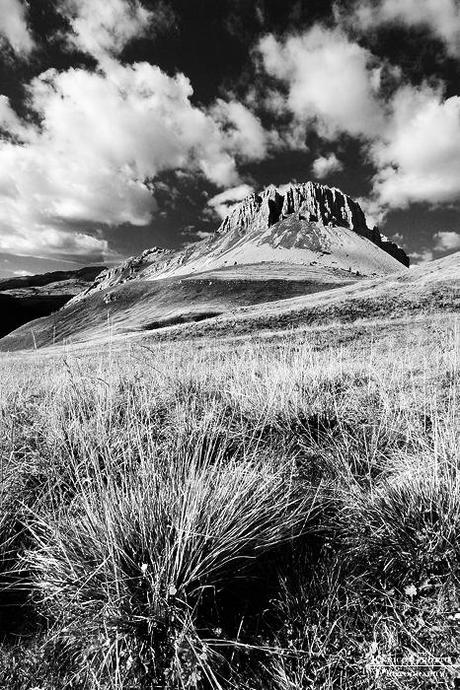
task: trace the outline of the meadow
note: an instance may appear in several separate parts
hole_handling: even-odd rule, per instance
[[[0,355],[0,421],[1,487],[0,540],[0,687],[10,690],[115,690],[154,689],[252,690],[453,688],[460,677],[460,476],[460,318],[451,314],[329,325],[241,338],[205,337],[170,342],[149,337],[119,338],[104,344]]]

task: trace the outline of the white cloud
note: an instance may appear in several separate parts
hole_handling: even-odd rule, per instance
[[[241,185],[228,189],[221,193],[211,198],[208,202],[208,206],[214,210],[221,219],[223,219],[244,199],[249,195],[254,192],[254,188],[247,184],[241,184]]]
[[[237,160],[257,160],[264,155],[263,129],[258,120],[242,105],[220,101],[210,110],[199,109],[190,103],[193,90],[188,79],[182,73],[171,78],[158,68],[147,63],[124,65],[110,60],[96,73],[74,68],[62,73],[49,69],[29,85],[29,104],[40,123],[40,127],[20,121],[5,98],[0,100],[0,125],[12,136],[0,142],[0,250],[19,254],[99,254],[108,250],[106,242],[87,233],[78,235],[67,232],[69,227],[86,223],[102,227],[126,224],[141,226],[149,223],[156,209],[151,182],[162,171],[180,169],[202,174],[218,186],[238,185]]]
[[[272,35],[268,35],[260,41],[258,48],[266,72],[284,83],[288,90],[285,108],[293,114],[297,121],[315,124],[321,137],[333,139],[343,132],[358,137],[374,137],[381,129],[384,116],[379,98],[380,80],[380,70],[370,52],[352,41],[338,28],[329,29],[316,25],[306,33],[289,37],[283,41],[279,41]],[[272,100],[279,114],[283,101],[272,94]]]
[[[432,248],[423,247],[419,252],[414,252],[409,255],[413,263],[425,263],[432,260],[442,254],[451,253],[460,250],[460,233],[453,231],[439,231],[433,234],[433,244]]]
[[[443,100],[442,92],[425,86],[418,89],[411,87],[403,87],[395,94],[391,106],[391,114],[381,137],[372,145],[371,156],[378,170],[374,183],[374,193],[382,205],[392,208],[403,208],[412,203],[426,202],[432,205],[460,201],[460,97],[456,96]]]
[[[403,235],[399,232],[397,232],[392,235],[391,234],[390,240],[395,243],[404,248],[405,244],[405,239]]]
[[[365,214],[367,225],[371,228],[375,226],[379,227],[384,224],[385,217],[388,211],[380,202],[380,200],[374,196],[369,197],[360,197],[356,198],[356,202],[358,203]]]
[[[38,224],[25,230],[13,232],[3,232],[4,226],[0,217],[0,252],[13,253],[18,256],[32,256],[41,257],[70,255],[74,257],[93,257],[103,260],[110,255],[108,242],[81,232],[75,233],[64,231]]]
[[[453,231],[440,231],[435,233],[433,237],[435,241],[434,247],[435,251],[440,252],[453,251],[460,250],[460,233]]]
[[[307,32],[290,36],[281,40],[270,34],[260,41],[258,48],[264,70],[280,82],[279,89],[266,91],[265,105],[278,119],[290,114],[291,128],[310,127],[324,140],[337,140],[343,133],[364,141],[366,157],[376,169],[371,197],[363,202],[371,224],[381,224],[389,209],[406,207],[414,203],[444,204],[460,202],[460,96],[444,98],[442,83],[437,87],[424,84],[418,87],[402,84],[403,77],[399,70],[384,63],[346,35],[340,27],[330,28],[316,25]],[[355,9],[360,27],[374,22],[375,16],[392,16],[398,12],[408,18],[415,15],[419,7],[424,18],[436,5],[425,0],[391,2],[387,0],[376,5],[361,1]],[[335,159],[323,155],[313,163],[313,172],[320,179],[334,170]],[[381,89],[381,77],[384,70],[393,76],[395,89],[390,96]],[[460,9],[451,15],[452,5],[443,1],[439,7],[438,25],[447,15],[453,23]]]
[[[18,55],[25,56],[29,54],[34,48],[34,42],[27,25],[25,4],[19,0],[0,0],[0,35],[13,49]]]
[[[420,26],[427,27],[431,32],[445,43],[448,50],[454,56],[460,56],[460,6],[457,0],[381,0],[377,2],[368,0],[360,0],[355,7],[352,16],[348,15],[348,21],[354,28],[358,27],[365,31],[378,26],[390,23],[397,23],[408,26]],[[346,16],[337,8],[338,17]]]
[[[60,13],[69,19],[71,31],[67,36],[69,43],[78,49],[93,56],[98,60],[102,60],[107,56],[118,55],[133,38],[142,36],[146,33],[153,18],[153,13],[147,10],[136,0],[64,0],[59,8]]]
[[[10,136],[17,137],[26,137],[28,129],[26,125],[23,124],[11,106],[8,98],[4,95],[0,95],[0,131],[8,132]]]
[[[246,106],[239,102],[235,101],[226,102],[221,99],[217,99],[216,103],[211,109],[210,113],[215,121],[222,125],[222,128],[226,130],[226,136],[229,148],[239,151],[242,158],[249,160],[260,160],[264,158],[267,152],[267,147],[269,142],[267,133],[259,120]]]
[[[432,250],[428,249],[423,249],[419,252],[413,252],[409,254],[411,260],[411,264],[420,264],[429,262],[434,259],[434,255]]]
[[[313,172],[316,178],[323,179],[334,173],[343,170],[343,164],[337,157],[334,153],[330,153],[325,156],[320,156],[316,159],[314,161],[312,165]]]

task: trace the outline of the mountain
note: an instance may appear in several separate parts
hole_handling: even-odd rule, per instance
[[[140,255],[102,273],[93,285],[76,298],[83,299],[96,291],[106,289],[134,279],[151,280],[197,274],[236,265],[272,264],[271,278],[277,279],[282,273],[285,265],[297,265],[300,276],[303,267],[315,266],[319,268],[338,269],[357,275],[383,275],[401,270],[401,264],[407,267],[410,261],[404,251],[392,243],[383,240],[378,230],[368,228],[364,214],[359,205],[339,190],[316,183],[309,182],[302,184],[292,184],[279,188],[272,185],[259,194],[251,194],[228,215],[214,235],[181,251],[155,248],[146,250]]]
[[[313,294],[354,284],[367,276],[378,277],[406,271],[409,261],[402,249],[382,239],[377,229],[368,229],[364,214],[358,204],[339,190],[310,182],[276,187],[270,186],[261,193],[250,195],[230,213],[213,235],[181,251],[152,248],[118,266],[101,272],[93,283],[72,299],[57,314],[28,324],[0,343],[0,347],[39,346],[64,340],[95,338],[110,328],[113,333],[156,329],[164,326],[206,319],[243,307]]]
[[[99,266],[95,267],[87,267],[73,271],[60,271],[28,276],[0,279],[0,337],[8,333],[24,324],[40,317],[46,317],[61,308],[72,298],[94,281],[96,277],[105,267]]]

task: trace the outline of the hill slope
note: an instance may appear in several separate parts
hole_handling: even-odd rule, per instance
[[[232,211],[213,236],[182,251],[152,249],[100,274],[93,284],[73,299],[57,314],[26,325],[0,343],[2,349],[41,346],[68,339],[93,338],[110,328],[112,333],[158,328],[169,325],[199,320],[231,312],[238,308],[309,295],[354,284],[366,276],[379,277],[406,270],[407,258],[403,251],[391,243],[384,242],[376,229],[370,230],[360,207],[340,191],[312,183],[290,185],[282,191],[272,186],[259,195],[253,194]]]
[[[391,318],[407,315],[443,313],[451,314],[460,312],[460,251],[449,256],[411,268],[410,270],[384,277],[367,279],[345,286],[315,294],[308,297],[295,297],[262,305],[254,305],[232,314],[227,314],[189,329],[189,335],[241,335],[263,330],[274,330],[337,322],[345,323],[362,319]],[[181,333],[169,333],[169,338],[182,337]]]

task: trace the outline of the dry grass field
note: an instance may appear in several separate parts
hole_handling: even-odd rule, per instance
[[[268,690],[396,688],[452,688],[460,670],[456,657],[460,630],[460,536],[459,403],[460,319],[450,315],[327,326],[242,339],[206,339],[160,342],[144,337],[97,345],[1,356],[0,365],[2,508],[0,517],[1,605],[0,688],[19,690],[178,688]]]

